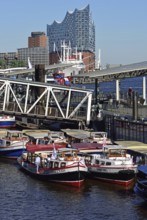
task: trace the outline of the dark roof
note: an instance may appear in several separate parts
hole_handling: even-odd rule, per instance
[[[54,148],[54,146],[56,150],[60,148],[65,148],[66,146],[66,144],[56,144],[58,143],[51,144],[53,143],[49,144],[45,145],[46,144],[35,144],[27,143],[26,146],[27,151],[31,152],[31,153],[43,151],[52,151]]]
[[[93,78],[97,79],[101,81],[111,81],[117,79],[121,79],[131,77],[143,76],[147,75],[147,61],[142,62],[138,63],[137,63],[125,65],[121,65],[118,67],[111,68],[100,70],[96,70],[92,72],[84,73],[80,74],[74,77],[77,78]]]

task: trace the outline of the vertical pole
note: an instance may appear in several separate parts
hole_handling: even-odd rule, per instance
[[[146,77],[144,75],[143,80],[143,98],[145,101],[144,100],[144,105],[146,105]]]
[[[119,84],[119,80],[117,78],[116,83],[116,101],[118,101],[119,103],[120,99],[120,91]]]
[[[43,64],[38,64],[40,65],[35,65],[35,81],[40,82],[45,82],[45,65]],[[44,90],[44,88],[42,88],[38,87],[37,89],[36,87],[36,95],[39,96],[40,96],[40,95]]]
[[[136,122],[138,118],[138,96],[137,92],[134,92],[133,90],[133,118]]]
[[[95,78],[95,105],[97,105],[97,90],[98,82],[97,78]]]
[[[87,112],[87,119],[86,122],[88,126],[90,123],[91,113],[91,109],[92,97],[92,93],[90,93],[88,97],[88,101]]]

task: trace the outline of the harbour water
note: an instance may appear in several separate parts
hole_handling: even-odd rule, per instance
[[[135,91],[140,95],[142,95],[143,79],[143,77],[133,77],[135,78],[131,78],[121,79],[120,82],[120,93],[126,93],[128,92],[128,88],[131,87],[132,87],[133,91]],[[98,88],[100,93],[107,93],[105,94],[114,93],[115,95],[116,91],[116,82],[114,81],[110,81],[112,82],[100,82],[99,84],[99,88]],[[85,84],[87,85],[82,85],[84,86],[88,89],[94,89],[94,84]],[[147,81],[147,76],[146,79]],[[79,86],[81,86],[80,84]]]
[[[86,181],[82,188],[78,189],[70,187],[59,185],[52,183],[42,182],[32,178],[21,171],[16,162],[12,162],[4,160],[0,160],[0,171],[1,175],[0,182],[0,219],[3,220],[41,220],[57,220],[61,219],[68,220],[97,220],[101,219],[106,220],[143,220],[147,219],[147,204],[142,200],[137,197],[133,191],[133,188],[127,189],[110,185],[95,181]]]

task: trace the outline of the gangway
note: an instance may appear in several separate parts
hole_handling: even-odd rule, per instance
[[[12,114],[18,116],[35,118],[40,119],[47,119],[76,120],[81,121],[79,120],[84,120],[89,125],[91,118],[91,111],[92,95],[93,91],[91,90],[74,87],[70,87],[58,85],[22,80],[15,80],[8,78],[0,78],[0,114],[7,114],[11,115]]]

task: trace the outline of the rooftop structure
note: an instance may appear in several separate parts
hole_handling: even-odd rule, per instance
[[[43,32],[31,32],[31,36],[29,37],[28,38],[28,46],[29,48],[36,47],[47,47],[48,45],[48,39],[45,33]]]

